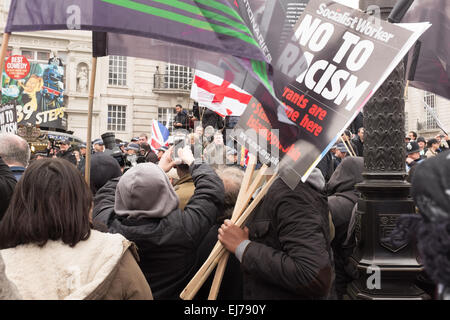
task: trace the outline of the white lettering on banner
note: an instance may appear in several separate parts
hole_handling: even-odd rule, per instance
[[[0,107],[0,133],[14,133],[14,135],[17,131],[17,124],[15,121],[14,116],[14,112],[13,110],[15,106],[13,105],[6,105]]]
[[[0,127],[0,133],[17,133],[17,123],[10,123],[6,124],[1,124]]]
[[[47,111],[36,113],[36,124],[40,124],[54,121],[58,119],[58,118],[62,118],[64,117],[65,107],[60,107],[62,108],[59,108]],[[19,105],[17,107],[17,122],[20,122],[24,120],[29,120],[33,114],[34,113],[30,106],[26,106],[22,107],[23,106]]]
[[[36,124],[38,124],[50,122],[57,120],[59,118],[63,118],[64,114],[64,109],[66,108],[62,107],[64,108],[60,108],[43,112],[37,113],[36,116]]]
[[[327,4],[323,3],[319,5],[319,9],[315,12],[319,15],[343,25],[351,28],[362,34],[366,35],[380,41],[389,42],[395,36],[388,32],[384,31],[382,27],[379,22],[379,19],[375,19],[374,17],[370,17],[374,22],[361,18],[355,17],[351,17],[349,12],[344,13],[327,8]]]
[[[370,85],[369,81],[363,81],[358,84],[358,76],[352,75],[349,71],[355,72],[362,69],[369,59],[373,52],[374,48],[374,43],[368,40],[364,40],[348,31],[342,36],[343,41],[332,61],[338,64],[342,62],[346,56],[345,65],[346,69],[340,69],[335,65],[325,60],[319,60],[312,63],[314,58],[314,54],[306,50],[302,53],[301,47],[306,48],[314,52],[318,52],[324,49],[334,33],[334,26],[328,22],[323,22],[318,18],[313,18],[310,14],[306,14],[302,21],[297,28],[291,40],[298,43],[297,45],[293,43],[288,43],[283,51],[277,64],[281,71],[291,77],[297,75],[296,82],[301,83],[304,81],[305,86],[328,100],[334,100],[335,104],[340,105],[345,101],[345,109],[351,111]]]
[[[248,0],[244,0],[244,3],[246,7],[247,13],[253,28],[253,32],[255,36],[258,41],[260,47],[263,52],[268,63],[272,63],[272,57],[266,44],[265,41],[264,37],[261,32],[259,26],[256,21],[255,18],[254,14],[251,8]]]

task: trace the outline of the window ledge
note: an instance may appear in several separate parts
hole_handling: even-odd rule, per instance
[[[111,85],[108,84],[107,88],[108,86],[108,88],[119,89],[130,89],[129,86],[125,86]]]

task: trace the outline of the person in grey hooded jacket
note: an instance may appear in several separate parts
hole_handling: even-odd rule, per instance
[[[244,290],[243,295],[245,300],[283,300],[306,299],[323,299],[329,297],[334,274],[330,244],[330,234],[327,199],[324,191],[325,181],[319,169],[315,168],[305,184],[300,182],[293,191],[280,177],[274,181],[263,201],[255,210],[243,231],[228,220],[220,227],[218,238],[227,250],[236,255],[241,264],[243,275]]]
[[[223,182],[207,164],[196,164],[189,146],[180,150],[179,155],[183,162],[189,165],[189,169],[195,185],[195,191],[184,210],[179,209],[179,200],[166,174],[175,164],[171,158],[173,147],[163,155],[158,166],[152,163],[142,163],[130,169],[118,181],[111,181],[98,191],[96,198],[102,198],[94,204],[93,219],[108,225],[109,232],[121,234],[131,241],[135,242],[139,251],[140,260],[139,264],[152,289],[153,296],[155,300],[179,299],[179,295],[185,286],[196,272],[197,256],[197,249],[203,238],[209,231],[216,221],[218,215],[222,214],[224,198],[224,189]],[[105,192],[111,193],[115,191],[115,198],[105,196]]]

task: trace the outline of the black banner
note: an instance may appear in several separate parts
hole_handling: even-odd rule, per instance
[[[331,1],[311,0],[277,56],[273,56],[273,86],[275,97],[267,91],[267,87],[260,86],[247,108],[236,127],[234,135],[239,142],[249,148],[251,152],[257,151],[262,162],[272,158],[271,164],[276,166],[280,163],[282,169],[281,174],[287,184],[294,188],[301,178],[304,182],[312,170],[353,120],[398,63],[420,34],[372,17],[358,10]],[[251,134],[248,129],[256,130],[257,134]],[[279,154],[278,161],[272,153]],[[273,129],[279,130],[268,134]]]
[[[17,134],[17,119],[16,108],[15,104],[11,103],[12,104],[4,104],[0,105],[0,133],[10,133]]]

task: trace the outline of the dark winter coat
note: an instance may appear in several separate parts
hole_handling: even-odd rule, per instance
[[[182,111],[178,113],[175,115],[173,123],[180,123],[183,125],[180,127],[174,127],[174,129],[183,129],[188,130],[189,128],[189,118],[187,113],[186,110],[182,110]]]
[[[75,155],[73,154],[73,150],[74,151],[72,147],[71,146],[68,150],[64,151],[60,151],[57,155],[58,158],[61,158],[66,160],[70,162],[76,166],[77,166],[77,161]]]
[[[222,181],[212,169],[206,164],[194,164],[189,168],[195,185],[195,192],[184,210],[176,209],[163,218],[143,218],[139,219],[116,215],[114,211],[114,200],[113,193],[117,184],[114,180],[109,182],[96,194],[93,218],[107,225],[110,232],[123,234],[127,239],[136,243],[139,251],[140,260],[139,264],[151,288],[155,299],[178,299],[181,292],[196,272],[197,256],[197,248],[204,237],[216,221],[217,217],[223,209],[224,193],[224,187]]]
[[[243,300],[243,284],[242,273],[240,267],[240,263],[234,255],[230,255],[223,275],[223,279],[218,293],[217,300]],[[198,249],[199,257],[197,266],[197,270],[201,268],[201,267],[208,257],[218,240],[218,230],[223,222],[223,220],[219,223],[215,224],[204,238]],[[207,300],[209,295],[215,272],[212,272],[195,297],[196,300]]]
[[[241,267],[244,274],[244,300],[261,299],[274,300],[317,299],[327,297],[330,291],[333,276],[328,209],[327,201],[325,193],[317,190],[311,183],[301,183],[293,190],[279,177],[270,188],[262,203],[257,208],[247,225],[250,231],[250,243],[244,252]],[[324,186],[324,178],[317,168],[322,181],[322,189]]]
[[[158,156],[151,150],[149,150],[145,156],[146,160],[146,162],[151,162],[157,164],[159,160],[158,161]]]
[[[222,117],[220,116],[215,112],[209,109],[206,109],[203,114],[202,120],[202,124],[203,128],[206,128],[207,126],[211,126],[215,129],[222,129],[224,126],[224,121]]]
[[[335,169],[335,160],[333,155],[330,150],[322,159],[317,166],[317,168],[321,170],[323,177],[324,175],[325,182],[328,182],[332,175]]]
[[[0,221],[4,214],[7,209],[17,181],[14,175],[10,169],[8,165],[5,164],[0,156]]]
[[[334,255],[336,278],[335,282],[338,298],[341,298],[346,292],[346,287],[349,282],[353,280],[351,267],[348,260],[353,251],[356,244],[354,236],[351,236],[347,241],[347,232],[352,215],[352,211],[359,197],[359,193],[354,186],[363,181],[362,172],[364,168],[364,161],[362,157],[349,157],[344,159],[332,176],[327,186],[328,195],[328,203],[335,229],[335,236],[331,244]]]
[[[363,157],[363,153],[364,147],[363,143],[358,135],[354,135],[356,136],[351,140],[351,142],[353,149],[358,157]]]

